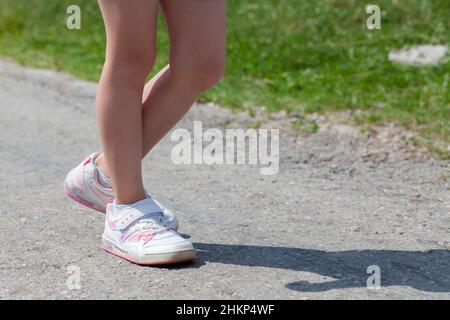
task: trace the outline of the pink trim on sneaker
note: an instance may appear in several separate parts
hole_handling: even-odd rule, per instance
[[[144,266],[149,265],[167,265],[175,263],[183,263],[192,261],[195,259],[189,258],[188,258],[180,260],[175,260],[177,259],[167,261],[159,262],[147,262],[145,263],[137,261],[137,260],[126,255],[118,252],[114,252],[112,248],[107,248],[106,246],[102,245],[100,247],[107,252],[111,254],[126,260],[134,264]]]
[[[84,166],[90,162],[91,160],[91,156],[89,155],[84,159],[83,163],[83,167]]]
[[[70,193],[67,189],[65,185],[64,186],[64,192],[68,197],[82,205],[95,210],[102,213],[106,213],[105,212],[98,208],[96,206],[89,202],[77,196]]]
[[[124,241],[129,242],[127,241],[134,242],[132,241],[137,242],[144,241],[144,245],[148,243],[151,239],[152,240],[155,235],[155,233],[148,231],[144,231],[134,235],[128,239],[124,239]]]

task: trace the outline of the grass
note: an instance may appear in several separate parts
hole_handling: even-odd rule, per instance
[[[450,143],[449,61],[438,66],[417,68],[389,62],[387,56],[390,50],[416,44],[449,44],[449,22],[450,2],[446,0],[374,0],[382,9],[382,30],[368,31],[366,25],[365,0],[228,0],[229,36],[227,73],[222,83],[201,98],[238,110],[264,106],[270,111],[282,110],[306,113],[345,109],[363,110],[355,120],[359,124],[367,124],[393,121],[418,132],[417,142],[426,145],[443,158],[450,158],[447,147]],[[65,1],[21,0],[2,0],[0,7],[0,55],[11,57],[26,65],[64,70],[90,80],[98,80],[104,57],[104,30],[96,1],[88,0]],[[71,31],[65,28],[66,9],[69,4],[78,4],[82,11],[82,30]],[[167,63],[168,40],[162,21],[159,28],[157,69]],[[317,128],[311,127],[313,133]]]

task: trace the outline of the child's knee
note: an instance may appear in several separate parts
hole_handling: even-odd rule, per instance
[[[117,74],[125,80],[130,81],[138,81],[139,83],[145,80],[148,75],[153,67],[155,60],[156,56],[154,50],[137,49],[132,50],[122,50],[121,52],[115,53],[112,57],[108,58],[111,63],[111,71]]]
[[[223,76],[225,68],[225,60],[219,57],[212,57],[214,58],[205,59],[191,65],[187,65],[183,66],[183,70],[179,70],[179,72],[175,72],[176,75],[183,84],[184,86],[188,86],[190,89],[195,91],[199,94],[209,89],[214,86],[220,81]]]

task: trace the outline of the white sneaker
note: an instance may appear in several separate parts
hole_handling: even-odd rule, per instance
[[[164,221],[161,209],[151,198],[147,198],[130,205],[116,205],[111,203],[107,205],[105,227],[102,239],[102,245],[105,250],[113,254],[123,258],[131,262],[142,265],[169,264],[195,260],[196,253],[191,243],[172,230],[168,228]]]
[[[73,200],[87,207],[104,213],[108,203],[113,203],[114,199],[114,193],[111,186],[102,185],[99,179],[99,171],[94,163],[95,158],[100,154],[98,153],[93,153],[85,158],[85,160],[69,172],[64,182],[64,192]],[[168,209],[155,200],[154,201],[162,210],[165,222],[168,226],[170,228],[176,231],[178,228],[178,222],[174,214]]]

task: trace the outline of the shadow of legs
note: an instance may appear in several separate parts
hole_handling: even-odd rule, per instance
[[[331,252],[318,250],[284,247],[194,243],[194,247],[198,250],[198,258],[210,262],[248,266],[287,269],[298,271],[310,272],[329,277],[336,280],[323,283],[311,283],[302,281],[285,284],[289,289],[307,292],[315,292],[341,288],[348,288],[365,287],[367,279],[371,274],[367,273],[367,267],[375,265],[381,269],[381,286],[408,286],[419,290],[433,292],[450,292],[450,250],[412,251],[390,250],[355,250]]]

